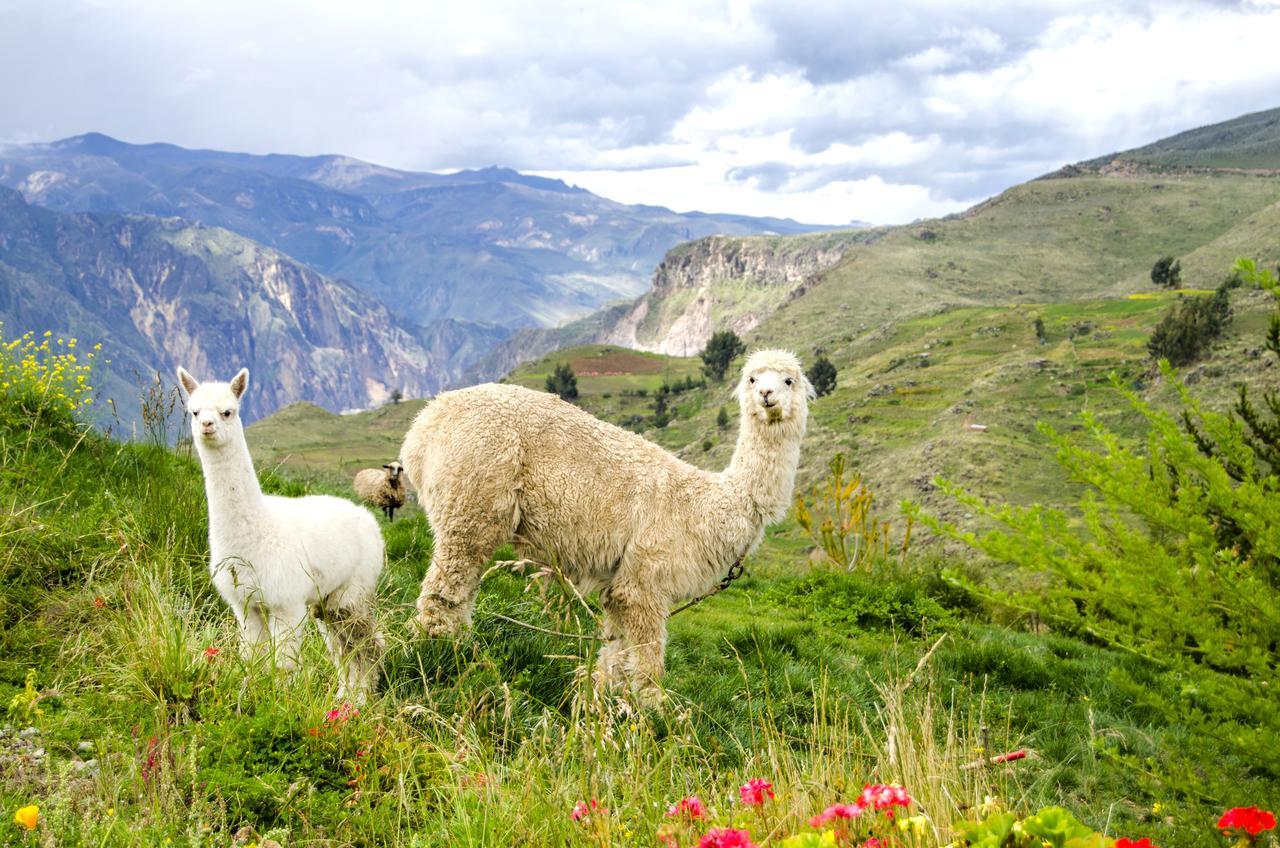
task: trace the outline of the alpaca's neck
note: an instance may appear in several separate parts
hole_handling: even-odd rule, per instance
[[[196,436],[196,447],[200,456],[205,480],[209,514],[210,541],[232,538],[262,523],[266,516],[265,503],[244,437],[241,431],[236,437],[220,447],[207,446]]]
[[[806,421],[805,411],[801,409],[800,414],[787,421],[765,425],[744,412],[740,419],[739,437],[732,460],[724,475],[731,494],[747,513],[752,524],[763,525],[782,519],[790,505]]]

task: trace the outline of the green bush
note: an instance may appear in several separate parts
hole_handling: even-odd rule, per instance
[[[943,480],[942,489],[999,527],[981,534],[964,531],[926,515],[914,504],[905,507],[934,530],[977,548],[993,558],[1022,566],[1035,591],[1004,590],[969,584],[973,590],[1060,629],[1128,651],[1186,679],[1183,704],[1162,704],[1173,715],[1190,710],[1217,724],[1225,748],[1257,771],[1280,777],[1280,761],[1274,755],[1280,720],[1271,704],[1280,681],[1280,541],[1280,478],[1247,438],[1238,418],[1201,409],[1165,362],[1165,376],[1179,390],[1187,427],[1175,416],[1154,408],[1113,378],[1114,387],[1146,423],[1147,435],[1140,445],[1126,442],[1087,412],[1082,417],[1094,446],[1078,443],[1047,426],[1040,428],[1056,447],[1058,461],[1089,490],[1079,505],[1080,520],[1060,510],[989,505]],[[1262,284],[1280,292],[1271,277]]]
[[[1198,359],[1211,342],[1220,336],[1230,318],[1230,306],[1226,288],[1220,287],[1213,295],[1199,296],[1186,299],[1175,305],[1162,319],[1153,332],[1147,344],[1148,351],[1154,359],[1166,359],[1175,366],[1185,365]]]
[[[700,356],[704,364],[704,372],[707,377],[717,382],[723,381],[729,366],[735,358],[745,352],[746,348],[741,339],[731,330],[725,330],[713,334]]]

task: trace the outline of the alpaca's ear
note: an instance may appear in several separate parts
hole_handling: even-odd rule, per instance
[[[230,389],[237,399],[241,398],[247,387],[249,375],[247,368],[242,368],[232,379],[229,385]]]
[[[811,401],[817,399],[817,395],[816,390],[806,375],[802,374],[801,379],[806,392],[807,399]]]
[[[198,381],[183,368],[180,365],[176,370],[180,386],[185,390],[185,392],[189,395],[195,391],[199,385]]]

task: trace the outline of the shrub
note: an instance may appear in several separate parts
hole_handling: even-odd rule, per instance
[[[1227,290],[1220,286],[1213,295],[1192,297],[1176,304],[1164,317],[1153,332],[1147,344],[1148,351],[1154,359],[1167,359],[1172,365],[1179,366],[1195,361],[1213,340],[1220,336],[1230,317],[1230,308]]]
[[[0,425],[28,430],[44,429],[65,434],[74,430],[77,418],[93,402],[94,394],[90,379],[101,345],[95,345],[91,351],[79,353],[76,338],[55,337],[50,330],[37,337],[33,331],[6,342],[0,324],[0,396],[4,401],[0,408]]]
[[[735,358],[745,352],[745,345],[739,337],[731,330],[725,330],[713,334],[700,356],[704,364],[703,369],[707,377],[717,382],[723,381],[729,366]]]
[[[814,389],[816,396],[820,398],[829,394],[835,389],[837,381],[837,368],[824,356],[818,356],[806,375]]]
[[[729,426],[730,420],[728,413],[725,407],[721,406],[718,411],[716,419],[716,424],[718,428],[722,430],[727,428]]]
[[[1153,283],[1164,288],[1176,288],[1180,282],[1180,262],[1169,254],[1158,259],[1153,266],[1150,277]]]
[[[571,401],[579,396],[576,377],[571,367],[566,363],[561,363],[556,365],[552,374],[547,377],[545,385],[546,391],[556,394],[564,400]]]
[[[807,498],[803,492],[797,492],[795,499],[795,513],[798,522],[823,551],[830,562],[844,569],[869,568],[876,557],[888,556],[892,550],[905,556],[910,544],[911,526],[909,521],[899,543],[892,542],[891,522],[878,517],[873,513],[874,494],[862,484],[859,477],[845,481],[845,459],[843,453],[837,453],[829,463],[830,476],[820,485],[813,485]]]

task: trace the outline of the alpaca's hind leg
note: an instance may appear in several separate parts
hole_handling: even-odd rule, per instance
[[[514,498],[509,506],[486,504],[459,520],[452,520],[448,517],[431,521],[436,537],[432,561],[423,581],[417,604],[419,614],[415,620],[424,633],[431,636],[455,633],[469,626],[476,595],[485,564],[496,548],[511,537],[514,529]]]
[[[385,644],[378,628],[372,595],[355,598],[344,598],[328,601],[318,613],[318,622],[324,635],[333,661],[340,674],[339,699],[363,703],[376,685]]]

